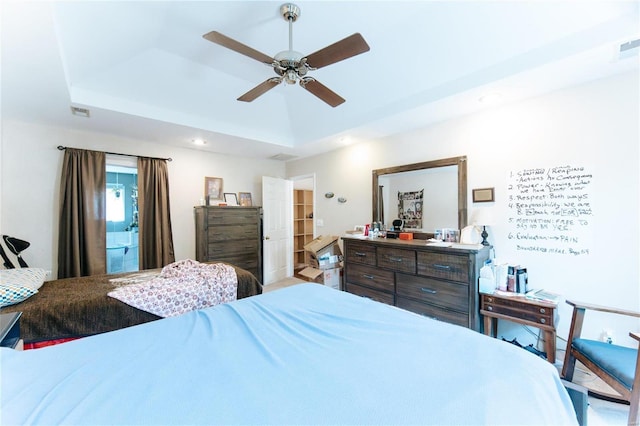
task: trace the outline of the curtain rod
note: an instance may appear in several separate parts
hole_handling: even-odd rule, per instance
[[[111,152],[104,152],[105,154],[116,155],[125,156],[142,157],[156,159],[163,160],[171,162],[172,158],[149,157],[145,156],[141,156],[126,154]],[[59,150],[65,150],[67,147],[59,145],[57,148]]]

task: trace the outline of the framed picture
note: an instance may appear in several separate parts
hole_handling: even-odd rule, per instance
[[[224,199],[225,203],[229,206],[238,206],[238,199],[235,193],[224,193]]]
[[[252,206],[252,196],[250,192],[239,192],[238,194],[239,198],[239,202],[240,206]]]
[[[223,200],[223,179],[216,177],[205,177],[205,187],[204,191],[205,199],[210,200]]]
[[[490,188],[486,188],[474,189],[472,190],[473,198],[473,202],[477,203],[478,202],[491,202],[495,201],[494,198],[494,187]]]

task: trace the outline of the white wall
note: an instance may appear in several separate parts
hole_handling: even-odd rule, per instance
[[[31,246],[22,254],[29,265],[52,270],[53,277],[57,276],[57,242],[60,180],[63,152],[57,149],[57,145],[96,150],[174,159],[168,163],[172,227],[176,260],[195,258],[195,232],[193,207],[199,204],[204,192],[204,176],[223,177],[223,188],[225,192],[251,192],[254,205],[261,205],[263,175],[284,178],[285,166],[281,161],[233,157],[185,148],[165,146],[139,140],[130,140],[103,134],[82,132],[19,122],[3,121],[1,171],[2,187],[0,209],[0,233],[11,235],[30,242]]]
[[[316,173],[317,193],[336,192],[334,199],[317,198],[315,218],[324,220],[324,227],[318,228],[318,234],[341,234],[359,224],[371,221],[371,170],[380,168],[463,155],[468,157],[469,214],[477,207],[490,207],[497,224],[488,229],[497,258],[527,266],[531,286],[558,292],[568,299],[640,310],[639,251],[639,99],[639,77],[633,72],[560,91],[533,99],[444,122],[413,132],[361,143],[327,154],[287,163],[287,176]],[[519,251],[508,235],[507,181],[509,171],[528,168],[563,166],[584,166],[592,173],[591,204],[594,212],[589,229],[592,236],[588,255],[573,256]],[[584,336],[598,338],[603,328],[613,329],[616,343],[632,345],[628,331],[640,331],[640,321],[616,319],[592,315],[587,317]],[[535,338],[518,325],[500,322],[499,334],[507,338],[517,337],[521,343],[534,343]],[[495,203],[472,204],[471,188],[495,187]],[[562,301],[560,305],[559,336],[566,338],[570,319],[570,308]],[[349,201],[341,205],[334,200],[342,195]]]

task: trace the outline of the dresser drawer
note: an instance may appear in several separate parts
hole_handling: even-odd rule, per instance
[[[358,284],[390,292],[394,292],[395,287],[394,282],[394,273],[390,271],[382,270],[372,267],[363,265],[351,264],[346,269],[346,282],[349,283]]]
[[[362,244],[354,243],[349,242],[346,247],[345,260],[349,262],[368,265],[375,266],[376,264],[376,250],[375,246]]]
[[[434,279],[398,273],[396,276],[396,291],[398,295],[416,299],[421,301],[464,312],[468,310],[469,302],[468,289],[468,285],[448,282]]]
[[[481,299],[481,309],[494,313],[518,318],[538,324],[553,326],[554,322],[554,314],[555,306],[541,306],[537,304],[528,303],[524,298],[515,296],[513,299],[503,298],[497,298],[490,295],[484,295]]]
[[[221,241],[222,242],[233,242],[237,240],[258,240],[258,225],[226,225],[223,230],[219,227],[214,227],[210,226],[207,232],[207,237],[209,242]]]
[[[253,239],[226,241],[210,240],[207,246],[208,256],[211,259],[219,259],[217,258],[247,254],[257,257],[257,252],[259,243],[255,238]]]
[[[377,266],[394,270],[400,272],[415,274],[416,270],[416,253],[414,250],[396,249],[383,247],[379,247],[377,251]]]
[[[467,283],[469,280],[469,260],[467,257],[454,255],[428,252],[418,252],[417,256],[418,266],[417,264],[418,274],[420,275]]]
[[[430,318],[433,318],[442,321],[466,327],[469,327],[469,318],[467,313],[463,313],[452,311],[432,305],[419,302],[399,296],[396,297],[396,306]]]
[[[393,294],[386,293],[357,285],[349,283],[345,283],[345,290],[350,293],[360,296],[368,298],[376,301],[390,305],[394,306],[394,298]]]
[[[247,209],[239,208],[237,209],[233,207],[229,208],[207,209],[207,220],[209,225],[221,226],[232,225],[250,225],[252,224],[257,226],[258,218],[255,209]]]

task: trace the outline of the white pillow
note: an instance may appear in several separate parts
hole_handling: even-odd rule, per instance
[[[38,290],[27,287],[20,286],[9,284],[0,284],[0,307],[3,307],[19,303],[25,300],[34,294],[38,292]]]
[[[25,287],[34,290],[38,290],[43,284],[48,273],[46,270],[39,268],[20,268],[18,269],[8,269],[0,270],[0,285],[11,285],[17,287]]]

